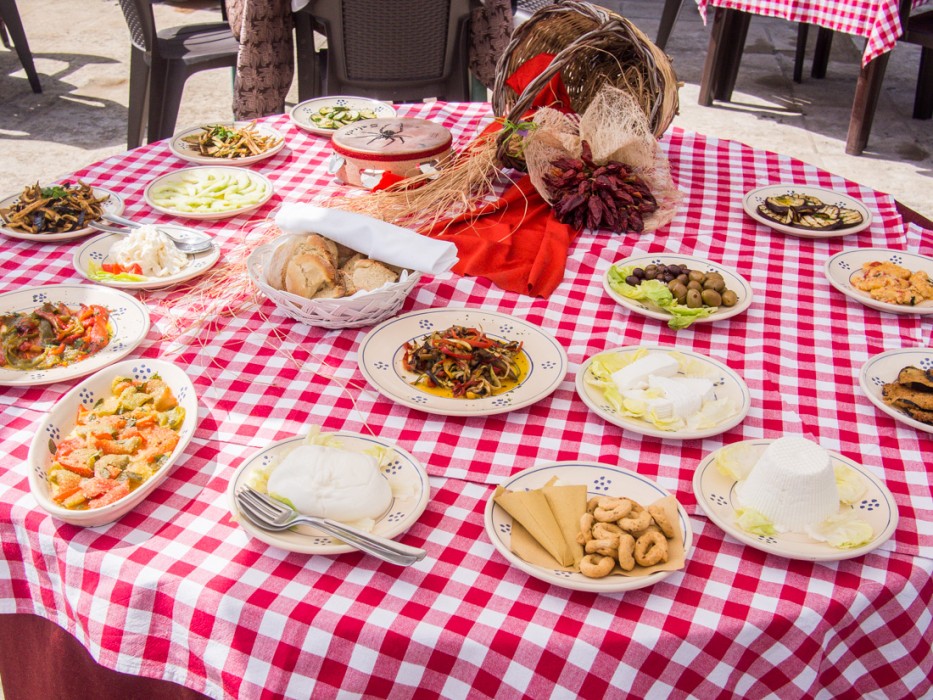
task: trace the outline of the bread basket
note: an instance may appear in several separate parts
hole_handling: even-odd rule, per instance
[[[397,313],[411,291],[421,278],[421,272],[406,271],[399,282],[387,285],[376,290],[348,297],[328,299],[309,299],[272,287],[266,280],[264,271],[276,246],[276,240],[257,247],[247,258],[247,268],[251,281],[288,316],[306,325],[331,329],[352,328],[373,325]]]

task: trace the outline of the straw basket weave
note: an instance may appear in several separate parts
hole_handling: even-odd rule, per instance
[[[679,110],[678,82],[668,57],[628,20],[606,9],[574,0],[563,0],[540,9],[514,31],[510,43],[498,63],[492,98],[494,113],[514,123],[520,121],[538,94],[558,71],[576,114],[582,114],[600,89],[607,84],[629,92],[642,105],[654,136],[661,137]],[[526,61],[542,53],[555,54],[551,64],[518,95],[505,81]],[[506,142],[508,134],[504,132],[502,139]]]
[[[286,315],[306,325],[331,329],[352,328],[373,325],[397,313],[411,291],[422,277],[420,272],[409,272],[407,279],[371,292],[357,296],[331,299],[308,299],[273,287],[266,282],[264,270],[272,255],[275,246],[274,242],[259,246],[250,255],[247,261],[247,268],[251,279]]]

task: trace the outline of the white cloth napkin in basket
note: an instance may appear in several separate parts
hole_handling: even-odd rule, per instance
[[[374,260],[406,269],[438,275],[450,270],[458,260],[456,247],[452,244],[423,236],[413,231],[363,215],[336,209],[296,203],[285,203],[275,216],[275,223],[285,234],[316,233],[355,250]]]

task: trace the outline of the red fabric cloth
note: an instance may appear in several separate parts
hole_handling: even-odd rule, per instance
[[[507,85],[520,95],[530,83],[549,67],[556,54],[541,53],[522,63],[509,77],[506,81]],[[558,71],[539,92],[533,101],[530,109],[547,106],[567,111],[572,111],[571,101]]]
[[[484,206],[477,212],[462,215],[435,225],[422,233],[453,242],[457,247],[460,260],[452,270],[463,275],[486,277],[502,289],[532,296],[548,297],[563,279],[568,250],[576,235],[571,227],[556,220],[550,206],[535,190],[529,177],[525,176],[503,194],[499,199]]]

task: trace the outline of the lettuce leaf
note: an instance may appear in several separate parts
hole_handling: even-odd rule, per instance
[[[870,524],[858,517],[856,511],[848,509],[828,518],[817,526],[807,529],[807,534],[813,539],[826,542],[833,547],[841,549],[853,549],[869,543],[874,538],[874,531]]]
[[[634,271],[635,266],[619,267],[611,266],[607,274],[610,287],[616,292],[623,296],[637,301],[650,302],[672,315],[667,325],[674,330],[686,328],[699,318],[707,317],[716,311],[718,307],[705,307],[691,308],[676,301],[666,284],[657,280],[645,280],[637,286],[630,285],[624,280]]]
[[[866,486],[862,477],[859,473],[846,465],[837,463],[834,467],[834,473],[840,501],[845,504],[849,505],[858,501],[866,491]]]
[[[756,510],[749,508],[738,508],[736,511],[736,518],[738,526],[749,533],[761,536],[770,536],[776,534],[776,530],[772,522],[765,516]]]

